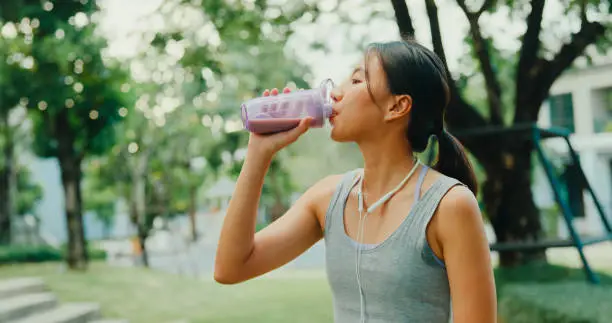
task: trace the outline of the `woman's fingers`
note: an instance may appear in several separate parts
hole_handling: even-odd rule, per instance
[[[270,96],[270,95],[274,96],[279,94],[279,90],[277,88],[273,88],[272,90],[267,89],[263,92],[262,96]],[[285,93],[290,93],[291,91],[291,89],[287,87],[285,87],[282,92]]]

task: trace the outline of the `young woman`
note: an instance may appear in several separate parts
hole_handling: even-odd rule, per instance
[[[379,322],[447,323],[451,317],[454,323],[496,323],[496,294],[488,245],[481,216],[476,199],[477,184],[470,164],[462,147],[444,128],[443,115],[449,100],[448,80],[443,63],[433,52],[414,42],[398,41],[370,46],[362,62],[344,83],[333,89],[332,139],[339,142],[357,142],[363,156],[364,168],[324,178],[307,190],[285,215],[255,235],[256,212],[266,171],[275,153],[296,140],[308,129],[309,120],[304,120],[294,130],[267,136],[251,134],[246,158],[224,221],[217,252],[214,274],[216,281],[225,284],[238,283],[266,273],[288,263],[323,238],[326,246],[326,268],[332,292],[335,323]],[[433,168],[422,165],[413,154],[424,151],[432,134],[438,137],[439,145],[438,161]],[[263,95],[277,95],[278,91],[274,89]]]

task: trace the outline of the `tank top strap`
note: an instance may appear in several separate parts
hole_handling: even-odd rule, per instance
[[[453,178],[442,175],[432,185],[425,193],[419,201],[414,205],[414,209],[412,213],[413,218],[412,221],[411,229],[414,233],[413,237],[418,246],[422,246],[426,241],[426,230],[441,201],[448,191],[455,186],[464,184]]]
[[[354,187],[361,173],[362,169],[360,168],[346,172],[337,185],[328,207],[325,218],[325,230],[324,234],[327,235],[332,229],[332,223],[337,222],[342,223],[342,218],[344,211],[344,204],[353,187]],[[334,219],[337,218],[336,214],[340,214],[340,219]]]
[[[426,165],[422,165],[422,167],[419,173],[418,182],[417,180],[416,187],[414,197],[413,206],[411,207],[415,207],[418,201],[420,200],[421,196],[422,186],[427,172],[429,167]]]

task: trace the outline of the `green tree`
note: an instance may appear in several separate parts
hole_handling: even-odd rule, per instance
[[[18,31],[15,25],[8,23],[5,35],[0,34],[0,145],[2,153],[0,160],[0,245],[11,243],[11,217],[15,215],[16,207],[15,203],[16,185],[16,149],[25,133],[23,122],[26,115],[23,111],[24,99],[19,87],[28,81],[23,70],[30,66],[28,58],[13,54],[22,52],[29,47],[22,33]],[[0,16],[0,26],[5,26],[3,20]]]
[[[88,162],[84,172],[83,190],[84,204],[84,210],[94,212],[97,218],[103,225],[103,233],[105,238],[109,238],[112,225],[114,223],[116,202],[119,197],[116,191],[115,179],[104,173],[101,163],[99,159],[93,159]]]
[[[15,211],[17,216],[31,215],[35,215],[35,208],[37,204],[43,197],[43,192],[42,188],[39,184],[32,181],[30,170],[22,166],[18,166],[16,173],[16,202]]]
[[[216,144],[209,128],[203,126],[196,110],[188,105],[166,114],[164,129],[165,136],[158,141],[154,152],[151,167],[152,172],[160,174],[159,185],[163,190],[167,203],[165,216],[174,216],[187,213],[190,220],[192,241],[197,240],[196,220],[197,202],[197,192],[204,182],[215,177],[214,172],[206,157],[210,155],[211,148]]]
[[[179,43],[185,50],[179,62],[186,74],[183,91],[184,101],[211,134],[212,139],[195,151],[206,158],[208,170],[218,175],[222,174],[237,175],[242,163],[241,151],[245,147],[248,137],[247,131],[241,131],[240,108],[241,101],[260,95],[265,87],[282,87],[289,83],[294,83],[296,87],[307,88],[308,84],[305,79],[308,70],[285,51],[285,43],[293,32],[292,23],[298,20],[313,19],[319,13],[316,5],[297,4],[285,7],[282,3],[257,2],[247,3],[215,0],[202,2],[184,1],[168,1],[160,10],[166,12],[200,11],[202,22],[198,22],[198,26],[187,26],[169,20],[167,30],[159,31],[152,44],[158,48],[166,49]],[[274,208],[275,218],[286,209],[292,186],[289,173],[283,165],[286,160],[285,156],[277,156],[267,177],[262,202]],[[207,30],[208,40],[202,41],[199,37],[202,28]],[[201,140],[196,136],[192,136],[191,140]],[[190,139],[186,138],[184,142],[188,143]]]
[[[178,109],[164,116],[164,121],[149,119],[139,110],[131,112],[126,118],[125,122],[115,128],[119,139],[109,154],[95,159],[91,164],[90,181],[97,183],[91,194],[100,194],[101,207],[108,208],[114,199],[121,198],[127,202],[132,223],[136,226],[140,243],[143,251],[143,264],[148,267],[148,254],[144,243],[152,226],[154,219],[158,217],[167,218],[189,212],[193,220],[195,215],[196,193],[203,181],[207,170],[206,160],[200,167],[195,161],[201,149],[198,145],[205,145],[207,141],[204,127],[200,123],[196,116],[187,110]],[[147,94],[140,97],[138,106],[143,107]],[[194,228],[192,226],[192,236],[195,240]],[[193,136],[197,140],[190,140]]]
[[[27,76],[27,82],[18,85],[22,95],[28,99],[27,105],[34,125],[34,150],[41,157],[57,157],[60,166],[62,183],[64,190],[68,237],[68,264],[71,269],[85,269],[87,265],[87,251],[83,225],[81,183],[82,176],[81,163],[88,155],[104,153],[114,142],[113,125],[121,119],[118,112],[126,102],[129,90],[124,86],[126,76],[121,67],[104,59],[101,52],[106,42],[96,35],[94,18],[97,8],[94,1],[65,1],[59,2],[17,1],[11,5],[5,4],[11,10],[3,10],[4,20],[24,23],[30,45],[29,51],[22,54],[31,59],[33,65]]]
[[[548,28],[542,23],[546,0],[516,1],[498,1],[486,0],[477,5],[461,0],[456,0],[457,5],[463,12],[469,24],[468,42],[478,75],[486,90],[485,103],[479,108],[476,102],[469,102],[461,91],[461,78],[451,82],[451,99],[446,119],[451,131],[458,132],[467,129],[481,129],[487,127],[509,127],[535,123],[543,102],[547,99],[550,88],[555,81],[565,70],[569,69],[577,58],[584,55],[588,46],[597,45],[601,50],[609,39],[604,36],[610,33],[609,2],[592,0],[561,2],[565,7],[565,15],[558,17],[555,22],[559,24],[579,23],[580,28],[564,39],[558,50],[544,41],[550,39],[555,23]],[[515,136],[487,136],[483,137],[464,138],[463,142],[485,171],[486,177],[482,191],[486,213],[490,219],[499,242],[533,241],[541,239],[542,233],[539,212],[534,202],[531,187],[531,178],[533,142],[528,138],[518,140]],[[514,19],[522,19],[526,27],[524,33],[518,37],[520,48],[517,52],[500,50],[495,45],[495,37],[510,37],[506,34],[492,35],[484,31],[482,17],[496,12],[502,8],[508,9]],[[445,60],[445,55],[436,0],[424,0],[427,13],[434,51]],[[414,37],[414,30],[410,13],[404,0],[392,0],[400,34],[406,37]],[[543,258],[544,253],[540,250],[535,252],[501,252],[500,265],[507,266]],[[503,73],[510,73],[512,84],[504,84]]]

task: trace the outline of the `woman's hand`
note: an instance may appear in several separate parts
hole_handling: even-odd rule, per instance
[[[285,147],[294,142],[309,129],[310,122],[313,120],[310,116],[301,120],[297,127],[287,131],[273,134],[261,134],[251,133],[249,138],[248,149],[249,154],[256,154],[270,160],[276,153]],[[278,95],[279,91],[275,88],[270,91],[266,89],[263,93],[263,96]],[[290,88],[285,87],[282,93],[287,93],[291,92]]]

